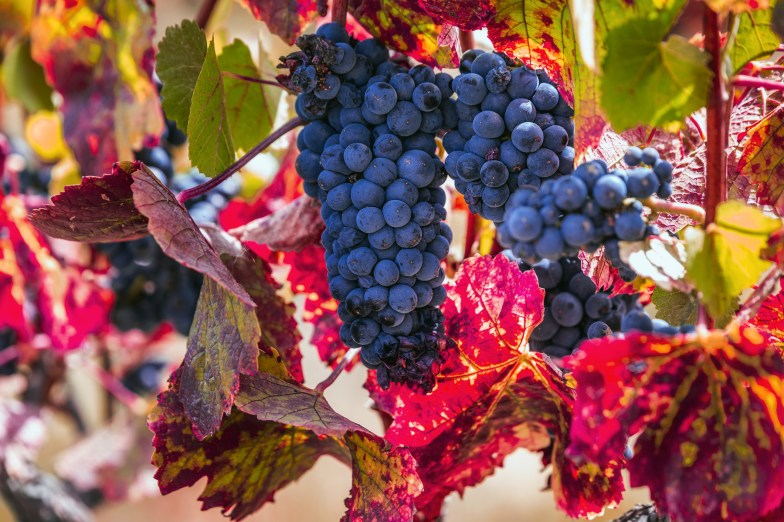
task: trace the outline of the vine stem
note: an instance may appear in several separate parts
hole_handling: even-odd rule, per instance
[[[461,48],[463,52],[473,49],[475,44],[474,39],[473,31],[459,30],[459,40]]]
[[[304,119],[297,117],[289,121],[271,134],[230,166],[219,175],[211,179],[204,183],[183,191],[177,195],[177,201],[181,204],[188,200],[206,193],[215,188],[246,165],[252,159],[267,148],[278,139],[297,127],[306,123]]]
[[[231,72],[232,71],[223,71],[220,73],[224,76],[244,81],[260,84],[274,86],[279,88],[284,89],[284,88],[279,82],[270,80],[266,80],[243,75]]]
[[[706,211],[700,206],[655,198],[647,198],[641,202],[653,211],[666,213],[683,215],[688,217],[701,224],[705,222],[706,218]]]
[[[731,80],[731,85],[738,87],[743,87],[760,88],[770,90],[784,90],[784,83],[779,82],[746,75],[736,75]]]
[[[705,201],[706,212],[705,227],[715,220],[717,206],[726,199],[725,152],[727,144],[727,128],[725,119],[727,98],[721,64],[721,40],[719,15],[706,4],[704,8],[704,19],[705,49],[710,56],[710,65],[713,75],[707,109],[707,155]]]
[[[326,389],[333,384],[348,365],[360,352],[361,348],[357,347],[358,348],[352,348],[347,351],[340,362],[326,379],[317,384],[315,391],[320,394],[323,394]]]
[[[17,346],[10,346],[1,351],[0,352],[0,366],[4,365],[19,358],[21,354]]]
[[[208,24],[212,14],[219,0],[204,0],[204,2],[202,3],[197,15],[196,20],[197,25],[203,30],[205,30]]]
[[[332,11],[331,15],[332,21],[340,24],[345,27],[346,23],[348,7],[348,0],[333,0],[332,7]]]

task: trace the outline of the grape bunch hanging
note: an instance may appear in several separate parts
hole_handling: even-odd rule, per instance
[[[290,71],[279,79],[298,94],[295,107],[299,116],[309,122],[299,134],[296,170],[303,180],[305,193],[319,200],[326,228],[322,236],[331,295],[339,301],[340,338],[349,347],[361,347],[360,356],[365,366],[377,370],[378,383],[385,388],[393,381],[429,391],[434,385],[439,362],[443,316],[438,307],[446,298],[441,261],[447,256],[453,233],[444,222],[446,195],[441,186],[448,176],[436,151],[436,132],[456,125],[456,104],[451,98],[452,77],[420,64],[409,69],[404,62],[391,61],[388,49],[379,40],[354,41],[338,23],[321,26],[315,35],[300,36],[297,43],[301,51],[282,58],[282,67]]]
[[[463,55],[460,66],[461,74],[454,79],[453,86],[457,96],[456,108],[458,119],[457,128],[446,134],[443,139],[444,148],[449,154],[446,161],[447,172],[455,181],[455,187],[463,195],[471,211],[495,222],[503,221],[509,197],[520,186],[538,186],[543,179],[553,179],[572,172],[574,158],[572,110],[561,96],[544,71],[534,71],[522,65],[516,66],[501,54],[472,50]]]
[[[644,211],[644,201],[657,194],[662,197],[670,196],[673,167],[669,162],[659,159],[658,153],[650,147],[642,151],[635,147],[626,154],[627,162],[634,168],[610,170],[602,160],[592,160],[577,167],[572,175],[553,180],[545,180],[539,188],[524,186],[514,194],[510,200],[503,224],[498,228],[498,240],[501,245],[512,250],[515,256],[531,263],[544,259],[556,260],[562,257],[574,256],[581,250],[592,253],[604,245],[610,259],[625,279],[634,278],[634,273],[619,260],[618,241],[638,241],[649,235],[658,235],[658,229],[647,221]],[[642,162],[649,167],[636,167]]]
[[[620,294],[611,296],[608,292],[598,289],[595,283],[582,271],[580,260],[576,257],[563,257],[556,261],[545,259],[531,265],[520,261],[520,269],[524,271],[534,269],[540,286],[545,290],[545,304],[543,321],[531,332],[530,349],[557,358],[569,355],[585,340],[603,337],[619,332],[639,331],[664,335],[693,332],[693,326],[675,327],[660,319],[653,319],[646,314],[639,300],[639,294]]]

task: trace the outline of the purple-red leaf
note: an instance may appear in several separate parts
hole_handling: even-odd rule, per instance
[[[170,190],[143,164],[136,162],[137,168],[132,171],[133,182],[132,186],[134,205],[149,221],[147,228],[166,254],[182,264],[211,278],[246,304],[253,306],[253,301],[242,286],[234,278],[204,237],[185,208],[176,199]]]
[[[153,41],[155,23],[152,4],[144,0],[94,3],[83,0],[60,1],[44,0],[37,3],[36,13],[31,30],[33,58],[43,66],[47,80],[62,97],[63,131],[65,138],[81,168],[82,175],[100,175],[115,161],[132,159],[132,149],[139,149],[148,141],[156,141],[164,126],[158,94],[152,79],[154,50]]]
[[[704,521],[756,521],[779,505],[784,497],[784,404],[780,401],[784,378],[784,354],[767,335],[750,326],[743,327],[670,338],[639,333],[585,342],[567,364],[574,372],[577,394],[568,455],[577,462],[602,465],[622,455],[629,436],[639,434],[629,466],[632,486],[648,486],[659,510],[677,520]]]
[[[261,338],[260,327],[252,306],[245,304],[211,279],[205,279],[200,294],[195,315],[188,338],[186,355],[182,365],[179,396],[186,414],[193,424],[194,435],[201,439],[213,434],[220,428],[223,415],[229,413],[240,384],[240,374],[254,374],[257,370],[258,345]]]
[[[349,0],[349,9],[359,23],[367,29],[373,36],[382,40],[386,45],[430,66],[453,67],[457,65],[457,55],[452,41],[448,38],[443,38],[442,32],[444,28],[435,23],[433,19],[421,10],[416,0]]]
[[[419,474],[426,488],[416,501],[422,520],[435,520],[440,516],[443,500],[451,493],[479,483],[492,474],[510,453],[521,447],[542,452],[544,464],[553,464],[553,487],[558,506],[574,517],[599,512],[608,504],[619,499],[622,488],[616,462],[604,468],[575,466],[564,458],[571,415],[572,395],[559,370],[541,355],[527,352],[528,335],[542,319],[544,292],[539,287],[533,270],[522,274],[513,262],[500,255],[470,258],[464,262],[444,306],[447,335],[454,341],[447,354],[432,394],[422,396],[400,385],[383,392],[372,379],[367,385],[379,408],[394,418],[386,436],[391,442],[409,446],[419,465]]]
[[[318,242],[325,227],[321,216],[319,203],[311,197],[303,195],[274,213],[258,219],[230,231],[232,235],[244,242],[253,242],[266,245],[272,250],[284,252],[292,251],[297,252],[301,251],[304,247]]]
[[[255,0],[237,0],[242,4],[252,13],[255,18],[266,23],[271,32],[279,36],[289,44],[294,44],[296,39],[302,32],[307,25],[314,21],[317,15],[315,0],[275,0],[271,1]]]
[[[243,388],[237,399],[237,406],[250,413],[234,409],[214,435],[202,441],[197,440],[177,398],[178,376],[174,376],[170,389],[159,396],[158,404],[148,423],[155,434],[153,463],[159,468],[156,474],[162,493],[168,493],[193,484],[202,477],[209,479],[201,498],[205,508],[220,507],[233,519],[240,519],[250,514],[272,499],[277,490],[300,477],[323,455],[330,455],[351,466],[353,473],[351,493],[346,502],[348,509],[343,519],[347,522],[373,521],[411,522],[414,510],[414,498],[423,488],[415,472],[416,464],[407,449],[390,447],[384,440],[334,412],[321,395],[296,383],[276,368],[274,359],[262,356],[259,364],[264,368],[271,365],[278,376],[266,374],[243,377]]]
[[[134,205],[131,187],[133,180],[131,172],[140,168],[140,163],[121,162],[112,165],[112,172],[98,177],[85,177],[79,185],[66,186],[64,192],[53,197],[51,204],[34,210],[30,215],[30,222],[44,233],[50,236],[73,241],[92,242],[106,242],[135,239],[147,235],[147,218],[138,211]]]

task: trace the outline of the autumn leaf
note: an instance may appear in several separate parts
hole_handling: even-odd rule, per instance
[[[32,317],[27,318],[27,299],[31,301],[38,314],[35,319],[41,333],[47,334],[54,350],[68,351],[79,348],[88,336],[105,332],[109,325],[109,315],[113,301],[112,291],[100,287],[89,272],[79,267],[66,265],[56,258],[46,240],[27,219],[27,210],[23,201],[17,197],[0,195],[0,270],[0,282],[4,281],[12,293],[8,312],[19,336],[26,339],[32,336]],[[22,311],[16,307],[21,304]]]
[[[161,247],[165,254],[184,265],[213,279],[245,303],[253,306],[253,301],[244,289],[233,277],[204,237],[183,205],[178,202],[170,190],[143,164],[136,162],[136,168],[131,171],[133,182],[132,186],[134,205],[148,220],[148,230]]]
[[[479,483],[492,474],[510,453],[521,447],[542,452],[543,463],[553,465],[552,485],[558,506],[572,516],[587,516],[620,499],[622,488],[617,462],[603,468],[578,466],[564,459],[573,394],[556,367],[540,354],[527,352],[528,336],[543,317],[544,291],[539,288],[533,270],[523,273],[503,255],[471,258],[465,261],[448,291],[449,299],[445,302],[446,334],[454,343],[447,351],[433,393],[424,396],[396,384],[384,392],[372,378],[367,385],[378,407],[395,418],[385,437],[393,443],[408,446],[419,465],[419,473],[425,488],[415,503],[425,521],[440,517],[443,500],[451,493]]]
[[[739,174],[745,177],[756,190],[756,197],[759,204],[773,206],[778,214],[784,213],[784,168],[781,151],[784,146],[784,106],[780,106],[768,114],[755,125],[751,126],[747,131],[747,136],[742,145],[742,150],[737,167]]]
[[[434,67],[453,67],[457,65],[458,58],[453,44],[444,44],[441,39],[443,28],[435,23],[428,15],[422,12],[416,0],[349,0],[349,9],[358,22],[363,26],[375,37],[381,40],[392,49],[399,51],[416,60]]]
[[[784,346],[784,293],[780,290],[765,299],[757,312],[749,323],[758,329],[767,333],[777,339],[780,346]],[[779,280],[780,286],[783,281]]]
[[[771,339],[753,327],[745,326],[725,331],[712,331],[694,335],[667,338],[640,333],[585,342],[566,365],[573,370],[577,393],[568,455],[577,462],[591,462],[601,465],[614,459],[625,447],[628,437],[639,434],[629,466],[632,486],[647,486],[659,510],[677,520],[704,521],[755,521],[779,505],[784,497],[784,409],[780,397],[784,373],[784,361],[781,350],[770,345]]]
[[[237,399],[237,405],[250,413],[236,409],[226,418],[217,434],[200,441],[195,438],[177,396],[177,375],[173,379],[170,389],[159,396],[159,401],[149,420],[150,429],[155,433],[153,462],[158,468],[156,475],[163,495],[190,485],[207,476],[207,484],[200,498],[204,509],[219,507],[234,520],[242,519],[271,501],[278,490],[300,477],[323,455],[330,455],[352,467],[352,485],[344,521],[372,521],[409,522],[413,516],[413,499],[422,488],[415,471],[416,464],[407,450],[391,447],[380,438],[334,412],[321,395],[288,379],[259,374],[242,378],[243,388]],[[267,418],[281,418],[280,422]]]
[[[140,168],[140,164],[122,162],[113,165],[111,173],[96,177],[85,177],[80,184],[67,186],[63,193],[53,196],[50,204],[32,211],[30,215],[30,222],[41,231],[50,236],[72,241],[91,242],[106,242],[135,239],[147,235],[147,218],[138,211],[134,205],[131,187],[133,180],[131,172]]]
[[[294,315],[296,311],[294,304],[284,300],[278,293],[281,287],[272,277],[272,269],[266,261],[252,251],[245,248],[235,239],[216,227],[203,227],[225,265],[236,279],[241,282],[255,304],[255,315],[261,330],[258,346],[261,351],[269,355],[275,354],[280,356],[284,362],[288,372],[300,383],[304,380],[301,361],[302,357],[298,344],[302,340]]]
[[[33,58],[43,67],[47,80],[62,97],[63,130],[66,140],[81,168],[82,176],[99,175],[115,161],[133,159],[132,150],[141,148],[147,140],[157,141],[163,129],[163,118],[157,91],[152,81],[154,18],[152,5],[143,0],[101,2],[100,14],[88,0],[61,1],[47,0],[40,2],[31,30]]]
[[[7,46],[5,50],[6,54],[2,62],[2,83],[8,96],[21,102],[27,110],[33,113],[43,110],[50,111],[54,109],[52,98],[52,88],[47,84],[42,67],[32,59],[31,50],[31,43],[29,35],[16,40]]]
[[[186,355],[181,368],[179,395],[186,415],[193,423],[193,433],[200,440],[215,433],[220,427],[223,415],[230,413],[235,395],[239,389],[240,374],[254,374],[258,369],[257,363],[258,345],[261,338],[261,331],[252,306],[246,304],[209,278],[203,283],[194,318],[188,338]]]
[[[284,252],[292,251],[299,252],[306,246],[318,243],[324,228],[324,224],[320,211],[320,204],[311,197],[303,195],[279,210],[273,213],[231,230],[230,233],[244,242],[253,242],[266,245],[272,250]]]
[[[724,13],[728,12],[739,13],[760,9],[767,9],[770,4],[769,0],[707,0],[706,3],[715,11]]]
[[[448,26],[455,26],[463,30],[478,30],[483,28],[486,23],[494,13],[493,2],[489,0],[474,1],[468,0],[459,0],[455,1],[443,0],[420,0],[419,4],[425,12],[431,16],[436,23]]]
[[[706,230],[690,227],[684,233],[688,256],[686,277],[697,289],[708,312],[715,320],[732,314],[737,304],[736,300],[744,290],[753,286],[762,274],[772,264],[760,258],[761,250],[766,246],[769,236],[781,226],[781,221],[767,216],[760,210],[737,201],[730,201],[722,204],[717,208],[716,219]]]
[[[259,0],[237,0],[252,13],[255,18],[266,23],[271,32],[280,37],[290,45],[294,44],[296,39],[308,24],[315,20],[317,15],[315,0],[275,0],[271,2]]]

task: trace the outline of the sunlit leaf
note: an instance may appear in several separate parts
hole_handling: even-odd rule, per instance
[[[527,341],[532,329],[542,320],[544,291],[539,288],[533,271],[521,273],[514,263],[501,256],[472,257],[463,263],[445,305],[446,333],[455,343],[448,349],[434,391],[425,397],[397,384],[383,392],[372,379],[367,385],[378,407],[395,419],[386,436],[391,442],[410,446],[426,490],[416,499],[424,520],[434,520],[440,515],[444,499],[451,493],[479,483],[493,473],[509,454],[519,448],[542,452],[543,463],[552,465],[552,485],[558,507],[573,516],[585,516],[600,512],[606,505],[619,500],[622,489],[617,463],[604,468],[576,466],[564,458],[573,395],[558,369],[539,354],[527,352]]]
[[[773,9],[761,9],[744,13],[738,16],[738,27],[734,42],[729,51],[733,72],[737,73],[750,61],[768,56],[778,49],[780,42],[778,35],[773,31],[771,23]]]
[[[252,13],[255,18],[266,23],[271,32],[279,36],[290,45],[294,43],[296,39],[309,23],[313,22],[317,16],[315,0],[275,0],[271,1],[257,0],[237,0],[242,4]]]
[[[28,111],[36,112],[40,110],[50,110],[54,108],[52,101],[52,88],[47,84],[42,67],[32,59],[30,38],[22,38],[6,48],[6,54],[2,62],[2,78],[4,87],[8,96],[21,102]]]
[[[779,348],[770,346],[770,339],[752,327],[668,338],[640,333],[585,342],[567,365],[573,371],[577,392],[568,455],[578,462],[593,462],[600,465],[623,451],[629,436],[639,434],[629,466],[632,486],[648,486],[658,510],[676,520],[705,521],[755,521],[779,505],[784,495],[784,406],[780,399],[784,373],[784,359]]]

